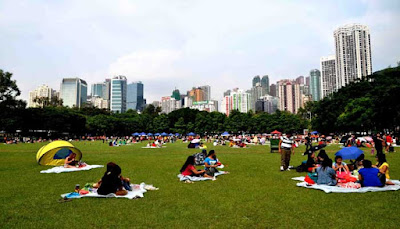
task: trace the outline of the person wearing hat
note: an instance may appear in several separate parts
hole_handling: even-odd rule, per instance
[[[281,164],[280,171],[291,170],[289,169],[294,167],[290,166],[289,166],[291,154],[294,154],[293,140],[290,137],[292,136],[289,134],[285,135],[285,134],[280,138],[279,147],[279,151],[281,155]]]

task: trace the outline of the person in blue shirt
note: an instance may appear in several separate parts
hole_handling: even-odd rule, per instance
[[[363,163],[364,168],[360,169],[359,171],[359,175],[358,177],[362,187],[383,187],[385,184],[386,180],[382,181],[380,180],[378,176],[379,170],[378,168],[373,168],[372,166],[372,162],[369,160],[364,160]],[[385,177],[383,176],[382,176],[383,178]]]
[[[318,175],[317,184],[322,184],[331,186],[335,186],[337,183],[336,174],[334,170],[331,166],[332,164],[332,160],[328,158],[323,160],[321,166],[316,168],[316,171]]]
[[[217,167],[219,166],[218,164],[218,160],[217,158],[214,150],[210,150],[208,154],[206,159],[204,160],[205,170],[207,175],[212,176],[214,177],[215,173],[217,173],[218,172]]]

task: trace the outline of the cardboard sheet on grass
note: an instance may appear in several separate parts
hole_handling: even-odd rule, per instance
[[[101,195],[97,193],[97,189],[92,189],[94,190],[85,195],[81,195],[77,193],[71,192],[73,193],[66,193],[61,195],[62,198],[75,199],[92,197],[93,198],[123,198],[132,199],[143,198],[145,193],[149,190],[157,190],[159,189],[151,185],[147,185],[144,183],[139,184],[141,185],[131,185],[132,187],[132,191],[128,191],[128,194],[124,196],[118,196],[112,193],[107,195]]]
[[[181,180],[179,181],[184,181],[188,180],[193,181],[201,181],[212,180],[212,178],[204,177],[187,176],[185,176],[181,174],[179,174],[178,177]],[[224,174],[228,174],[224,171],[220,171],[217,173],[215,173],[215,176],[223,175]]]
[[[302,181],[301,182],[296,184],[296,186],[301,187],[312,189],[322,190],[326,193],[361,193],[372,192],[391,191],[395,191],[400,190],[400,181],[398,180],[390,180],[396,185],[387,185],[381,188],[382,187],[362,187],[358,189],[354,188],[345,188],[337,186],[317,185],[319,184],[308,185],[304,180],[305,177],[296,177],[291,179],[298,181]]]
[[[64,166],[60,166],[54,167],[50,169],[40,171],[40,173],[56,173],[73,172],[79,171],[92,170],[90,169],[105,167],[102,165],[86,165],[85,167],[75,168],[64,168]]]

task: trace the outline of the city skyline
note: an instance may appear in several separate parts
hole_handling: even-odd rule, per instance
[[[44,83],[57,90],[62,78],[78,77],[85,80],[89,85],[117,75],[124,75],[131,81],[141,81],[148,86],[144,96],[149,103],[169,94],[172,88],[186,89],[198,85],[208,85],[212,87],[211,98],[221,102],[224,90],[231,88],[251,88],[251,79],[255,74],[268,75],[271,85],[282,79],[295,78],[301,75],[307,76],[311,69],[320,68],[320,57],[335,54],[334,31],[347,24],[358,23],[368,26],[371,36],[372,67],[374,71],[396,64],[399,59],[400,48],[396,42],[399,38],[400,30],[396,22],[400,20],[398,13],[400,6],[399,1],[333,1],[321,3],[317,1],[297,2],[267,2],[263,1],[245,2],[223,2],[213,3],[213,8],[209,9],[211,2],[186,3],[179,1],[173,1],[168,4],[155,4],[124,1],[117,1],[112,3],[100,2],[95,5],[74,1],[53,3],[49,2],[30,3],[26,2],[17,4],[13,1],[3,1],[0,5],[0,27],[2,38],[0,58],[2,69],[13,73],[22,92],[21,98],[28,101],[30,91]],[[224,8],[224,18],[220,18],[220,12]],[[207,10],[207,18],[202,17]],[[65,8],[69,12],[63,15]]]

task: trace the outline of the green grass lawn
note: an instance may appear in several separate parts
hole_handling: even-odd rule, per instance
[[[400,213],[400,191],[357,194],[326,194],[321,191],[296,187],[296,182],[290,178],[301,175],[295,171],[279,172],[280,158],[279,153],[269,153],[269,146],[252,146],[246,149],[232,149],[222,146],[213,147],[209,144],[208,149],[215,149],[218,157],[225,165],[230,174],[218,177],[217,181],[206,181],[187,184],[180,182],[176,176],[187,156],[200,151],[195,149],[187,149],[184,143],[167,144],[167,148],[157,149],[142,149],[143,144],[118,147],[110,147],[100,142],[73,142],[83,153],[83,160],[90,164],[105,164],[112,161],[120,165],[124,176],[129,177],[136,183],[144,182],[160,188],[160,190],[146,192],[145,198],[134,200],[124,199],[83,198],[64,203],[57,203],[61,193],[72,192],[76,184],[94,182],[101,178],[105,168],[79,172],[55,174],[39,174],[40,170],[48,168],[37,164],[35,160],[36,152],[43,144],[0,145],[0,227],[9,228],[147,228],[238,228],[246,227],[265,228],[313,228],[317,227],[338,228],[398,228]],[[400,179],[400,157],[395,153],[387,155],[392,179]],[[305,148],[298,148],[292,160],[292,165],[296,166],[307,158],[300,155]],[[330,157],[338,150],[338,146],[328,146],[326,149]],[[367,159],[375,161],[369,150],[365,149]]]

